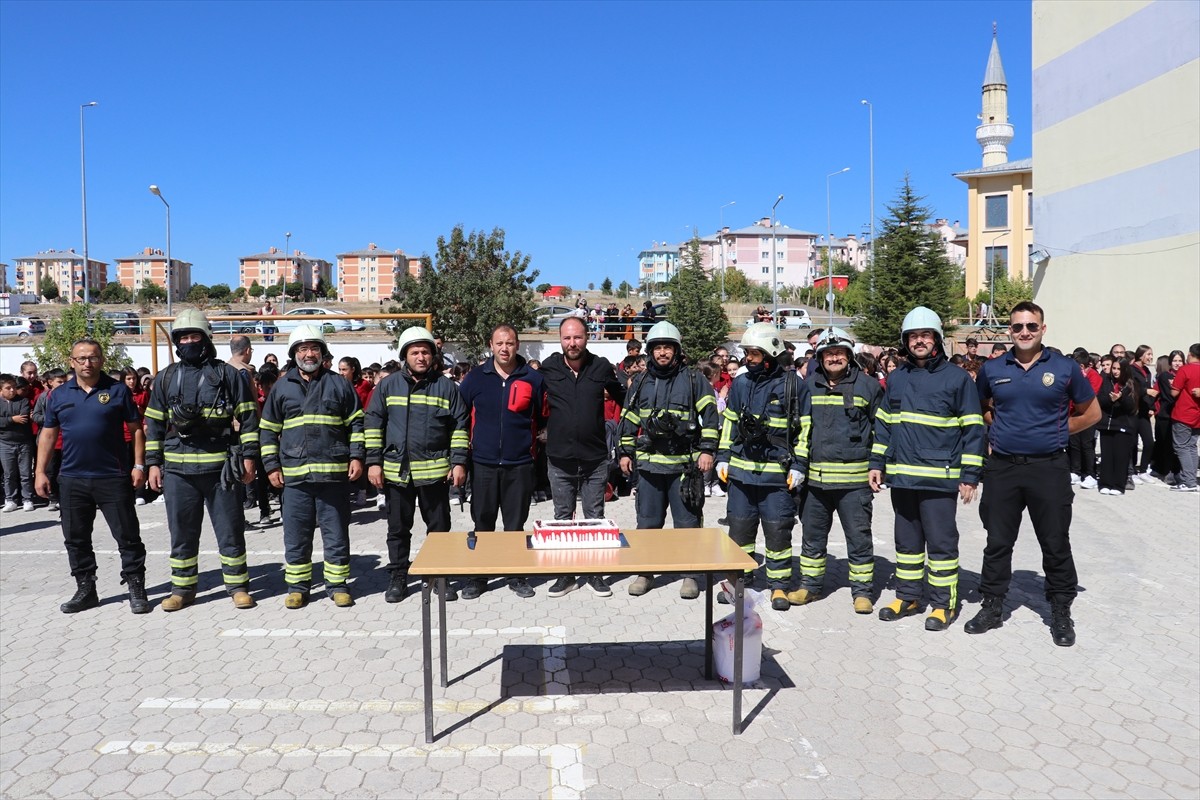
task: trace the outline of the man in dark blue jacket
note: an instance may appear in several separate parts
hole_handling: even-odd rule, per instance
[[[518,354],[519,338],[514,326],[503,324],[492,330],[489,343],[493,356],[470,371],[461,384],[460,391],[468,409],[472,460],[472,517],[476,531],[494,531],[498,514],[502,515],[505,531],[522,531],[528,518],[535,481],[535,459],[538,432],[544,427],[547,411],[547,398],[541,373],[529,368],[525,359]],[[461,594],[466,599],[476,598],[486,589],[486,580],[474,577],[464,585]],[[523,576],[509,579],[509,586],[519,597],[531,597],[535,592]]]

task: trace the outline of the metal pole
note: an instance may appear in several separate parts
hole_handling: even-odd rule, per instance
[[[721,250],[721,299],[724,303],[727,299],[725,291],[725,276],[726,262],[725,241],[723,221],[723,211],[725,207],[736,204],[736,201],[731,201],[719,208],[720,220],[720,226],[718,234],[720,238]]]
[[[167,239],[166,264],[164,274],[167,302],[167,316],[172,316],[172,273],[171,250],[171,237],[170,206],[156,184],[149,187],[150,192],[159,198],[166,208],[166,231]]]
[[[990,298],[989,302],[988,319],[994,319],[995,315],[994,306],[994,270],[996,257],[995,255],[996,243],[1007,234],[1007,232],[998,235],[993,238],[990,249],[992,253],[989,259],[985,250],[985,258],[987,262],[988,271],[989,293]]]
[[[832,258],[831,211],[830,179],[836,175],[847,172],[851,169],[847,167],[827,175],[827,238],[826,247],[827,269],[827,288],[826,297],[829,313],[829,325],[833,327],[834,315],[833,305]]]
[[[874,276],[873,272],[875,248],[874,213],[873,131],[873,106],[868,100],[864,99],[860,102],[868,107],[869,115],[869,181],[870,203],[870,245],[869,256],[870,278],[870,293],[873,298],[874,282]]]
[[[283,291],[280,296],[281,306],[281,313],[286,312],[287,271],[292,268],[290,249],[290,242],[291,232],[285,232],[285,247],[286,261],[285,272],[283,278]]]
[[[80,133],[81,167],[82,226],[83,232],[83,255],[84,261],[82,277],[83,281],[83,299],[85,304],[90,303],[89,258],[86,192],[85,134],[84,119],[84,109],[99,105],[96,101],[80,105]],[[70,283],[70,295],[69,302],[74,302],[74,277],[72,272]]]
[[[778,311],[777,277],[776,260],[776,209],[779,203],[784,199],[784,195],[780,194],[772,207],[771,214],[771,228],[772,232],[771,253],[772,287],[772,301],[773,305],[772,314],[773,325],[779,326]]]

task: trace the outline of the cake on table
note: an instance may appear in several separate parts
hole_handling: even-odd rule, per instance
[[[619,528],[612,519],[578,519],[576,520],[534,520],[534,531],[529,537],[530,547],[534,549],[586,549],[619,548],[624,546]]]

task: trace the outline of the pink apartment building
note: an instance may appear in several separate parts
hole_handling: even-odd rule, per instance
[[[316,291],[321,287],[330,285],[332,281],[332,264],[326,260],[309,257],[301,251],[295,251],[287,255],[275,247],[271,247],[267,252],[239,258],[239,285],[249,290],[255,282],[264,287],[282,282],[291,283],[302,282],[308,290]]]
[[[816,247],[817,234],[791,228],[778,222],[773,232],[770,217],[764,217],[752,225],[734,230],[724,229],[719,238],[724,240],[725,269],[739,269],[753,283],[769,285],[774,281],[779,286],[810,286],[817,268]],[[720,244],[714,250],[717,268],[720,263]],[[772,276],[772,255],[774,251],[775,276]]]
[[[135,293],[149,280],[151,284],[166,288],[166,272],[167,260],[162,250],[147,247],[139,254],[115,259],[117,275],[117,280],[127,289]],[[173,301],[182,300],[191,288],[191,272],[192,264],[172,257],[171,284],[171,296]]]
[[[338,296],[340,301],[371,302],[391,299],[401,274],[406,271],[415,277],[419,277],[421,270],[420,257],[407,255],[400,249],[392,251],[381,249],[372,242],[364,249],[337,254],[338,278]]]
[[[84,275],[84,257],[71,249],[61,251],[52,250],[38,252],[35,256],[20,257],[15,260],[14,286],[18,292],[41,296],[40,286],[44,277],[50,277],[58,287],[60,297],[70,302],[81,301],[83,297]],[[89,258],[87,267],[89,292],[98,293],[107,284],[107,263]]]

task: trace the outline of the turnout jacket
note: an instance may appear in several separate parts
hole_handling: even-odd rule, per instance
[[[245,377],[234,367],[217,359],[210,359],[199,367],[179,362],[171,364],[156,375],[144,415],[146,434],[145,459],[147,467],[158,466],[170,472],[190,474],[220,472],[233,447],[240,445],[243,458],[254,459],[259,452],[257,407]],[[192,408],[199,418],[190,425],[176,418],[181,406]]]
[[[365,458],[364,415],[353,387],[339,375],[321,367],[308,382],[301,375],[299,367],[290,370],[276,382],[265,401],[260,426],[261,455],[266,471],[281,470],[286,482],[346,482],[349,460]]]
[[[649,370],[637,376],[630,387],[618,429],[619,441],[617,456],[635,458],[639,471],[664,474],[682,474],[699,453],[714,454],[718,443],[719,420],[713,388],[698,370],[679,366],[668,374],[659,375]],[[654,436],[647,429],[647,422],[654,412],[665,412],[678,419],[677,430],[691,424],[696,426],[693,432],[679,431],[674,435]]]
[[[801,427],[796,468],[806,475],[808,485],[829,489],[848,489],[868,486],[868,472],[876,418],[883,396],[883,390],[878,380],[864,373],[851,360],[843,379],[831,387],[823,369],[819,367],[810,372],[805,380],[808,391],[801,412]]]
[[[875,437],[869,468],[885,470],[887,483],[896,488],[956,493],[960,483],[975,485],[979,482],[985,451],[985,432],[977,389],[968,372],[950,364],[941,352],[920,368],[911,360],[904,361],[888,376],[886,389],[875,423]]]
[[[786,486],[787,472],[799,457],[800,414],[807,400],[808,388],[794,371],[786,371],[777,365],[772,371],[754,375],[748,372],[735,378],[729,393],[722,426],[717,461],[729,463],[729,480],[753,485]],[[761,436],[748,436],[747,422],[763,431]]]
[[[604,413],[604,390],[619,404],[623,404],[626,392],[624,386],[617,379],[611,363],[605,358],[585,350],[579,374],[574,373],[561,353],[554,353],[543,361],[541,372],[544,378],[549,400],[550,412],[547,422],[547,454],[549,461],[562,465],[582,465],[593,467],[609,460]]]
[[[528,367],[526,360],[518,354],[515,366],[506,380],[496,371],[494,357],[473,368],[463,380],[459,390],[469,412],[471,457],[475,463],[491,466],[513,466],[533,463],[536,453],[537,435],[544,425],[549,411],[546,390],[541,372]]]
[[[382,467],[385,480],[395,484],[419,486],[445,481],[453,465],[466,466],[468,447],[466,407],[454,382],[439,372],[430,371],[424,378],[417,379],[405,367],[384,379],[372,394],[365,415],[366,465]]]

